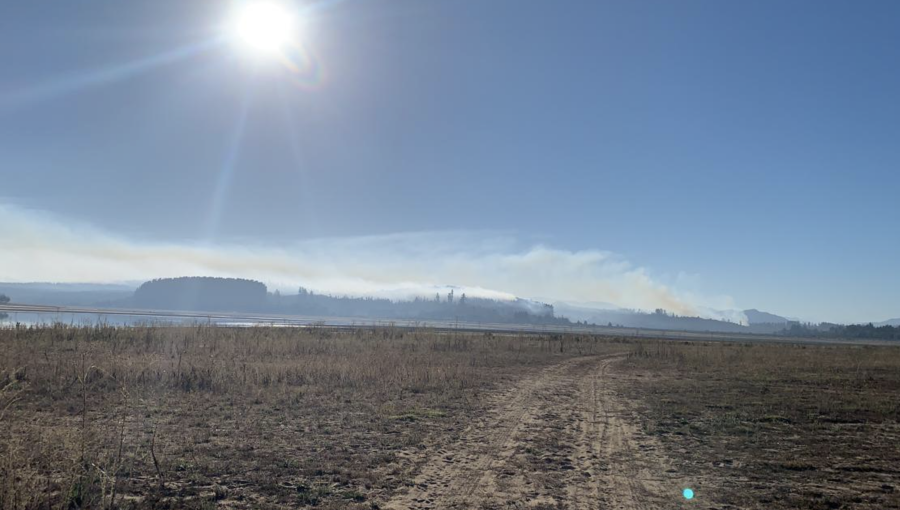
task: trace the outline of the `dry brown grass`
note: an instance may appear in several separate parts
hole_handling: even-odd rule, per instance
[[[346,330],[279,328],[158,327],[127,328],[59,326],[0,330],[0,508],[263,508],[313,506],[328,508],[373,508],[408,481],[414,468],[402,452],[425,446],[436,437],[454,434],[464,426],[468,413],[479,412],[484,392],[562,358],[622,350],[622,343],[585,337],[517,336],[386,329]]]
[[[900,348],[626,341],[573,336],[502,335],[380,329],[161,327],[130,328],[57,326],[0,330],[0,510],[35,508],[376,508],[412,481],[422,458],[459,437],[472,416],[484,416],[489,397],[517,380],[570,357],[631,351],[631,357],[615,365],[624,394],[635,404],[645,432],[658,436],[679,471],[697,481],[698,500],[719,508],[900,508]]]
[[[722,508],[784,508],[815,509],[858,508],[900,508],[900,350],[896,347],[817,346],[666,342],[662,341],[637,344],[627,364],[640,383],[631,387],[627,395],[644,403],[640,413],[646,433],[660,435],[671,456],[682,460],[681,469],[694,475],[700,485],[697,495],[712,499],[706,502]]]

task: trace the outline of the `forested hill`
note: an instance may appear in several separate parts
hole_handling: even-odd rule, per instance
[[[267,288],[263,283],[251,280],[227,278],[197,277],[184,277],[180,278],[152,280],[141,285],[134,293],[134,305],[140,308],[168,310],[224,311],[240,312],[265,310],[267,306]]]

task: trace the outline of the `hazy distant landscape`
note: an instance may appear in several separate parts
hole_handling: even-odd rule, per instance
[[[864,324],[848,325],[804,322],[753,309],[740,311],[743,323],[677,315],[660,308],[649,312],[616,308],[591,308],[559,302],[552,304],[520,298],[510,300],[469,297],[450,287],[449,293],[403,300],[369,297],[336,296],[316,293],[301,287],[295,294],[269,291],[263,283],[242,279],[184,277],[175,279],[159,279],[136,285],[56,284],[0,284],[0,294],[18,296],[14,303],[169,311],[259,313],[288,316],[337,317],[384,320],[459,321],[470,323],[501,323],[527,325],[574,325],[696,332],[712,332],[854,339],[900,340],[900,319]],[[23,317],[52,322],[53,318],[23,313]],[[78,321],[91,321],[91,316],[81,316]],[[132,321],[148,320],[134,317]]]

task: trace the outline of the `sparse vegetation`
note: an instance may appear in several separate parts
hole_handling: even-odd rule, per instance
[[[251,508],[313,506],[369,509],[409,481],[414,465],[401,454],[463,427],[471,414],[480,411],[484,393],[565,357],[595,354],[622,347],[607,340],[557,336],[515,336],[370,329],[339,331],[319,328],[113,327],[58,327],[0,328],[0,509],[41,508],[211,508],[215,505]]]
[[[424,462],[466,474],[466,452],[487,460],[514,434],[518,443],[496,465],[495,481],[521,475],[545,494],[538,504],[564,506],[567,497],[591,497],[592,486],[621,487],[601,477],[623,470],[646,478],[604,498],[665,498],[665,494],[641,494],[664,475],[695,481],[699,496],[721,508],[897,508],[900,404],[900,350],[884,347],[757,345],[604,339],[573,335],[506,335],[391,329],[167,327],[58,327],[0,328],[0,509],[63,508],[378,508],[398,496],[414,499]],[[672,465],[662,473],[644,472],[636,467],[653,451]],[[608,433],[621,439],[616,444],[602,441]],[[628,352],[628,358],[594,356]],[[593,444],[596,459],[582,451]]]
[[[826,323],[817,325],[795,323],[780,333],[787,336],[812,338],[817,337],[828,338],[861,339],[900,340],[900,326],[894,326],[888,325],[876,326],[870,323],[866,324],[859,324],[843,325]]]
[[[900,446],[900,349],[889,347],[820,346],[756,344],[650,342],[636,345],[627,365],[636,378],[627,395],[644,405],[638,410],[646,433],[660,437],[670,456],[682,459],[681,467],[709,487],[710,497],[724,508],[758,509],[900,508]]]

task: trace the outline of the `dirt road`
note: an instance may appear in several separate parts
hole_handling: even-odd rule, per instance
[[[642,434],[627,404],[615,389],[628,381],[615,371],[616,357],[592,357],[572,360],[547,368],[494,398],[490,412],[476,418],[454,441],[410,454],[422,466],[412,486],[385,505],[390,509],[519,508],[620,509],[678,508],[686,504],[680,493],[690,482],[681,478],[654,438]],[[695,499],[691,507],[704,508]]]

